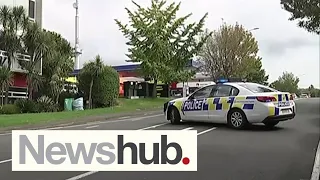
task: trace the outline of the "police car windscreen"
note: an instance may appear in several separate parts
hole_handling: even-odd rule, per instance
[[[258,84],[252,83],[244,83],[242,84],[238,84],[241,86],[255,93],[263,93],[274,92],[278,92],[278,91],[272,88]]]

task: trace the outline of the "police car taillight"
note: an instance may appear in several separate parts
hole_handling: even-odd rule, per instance
[[[276,101],[276,98],[272,96],[260,96],[256,97],[257,100],[261,102],[271,102]]]
[[[294,99],[293,95],[290,95],[290,100],[294,100]]]

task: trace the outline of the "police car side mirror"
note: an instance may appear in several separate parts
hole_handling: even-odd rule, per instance
[[[191,96],[187,99],[191,100],[195,99],[194,96]]]

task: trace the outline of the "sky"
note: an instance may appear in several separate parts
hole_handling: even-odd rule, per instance
[[[299,87],[306,88],[312,84],[316,87],[320,87],[319,69],[320,53],[320,36],[308,32],[301,28],[297,27],[296,22],[287,20],[291,15],[280,7],[280,0],[182,0],[181,8],[178,14],[180,16],[192,13],[187,23],[198,22],[207,11],[209,13],[205,27],[211,30],[216,30],[224,22],[230,24],[240,23],[248,29],[260,28],[252,32],[257,40],[260,49],[259,54],[262,58],[263,67],[269,76],[269,82],[276,80],[285,71],[294,73],[300,80]],[[126,40],[113,19],[117,19],[125,23],[128,22],[128,17],[124,8],[126,7],[130,9],[135,8],[130,0],[121,0],[117,1],[103,0],[79,0],[80,34],[80,46],[83,52],[80,58],[80,64],[87,62],[99,54],[107,65],[122,65],[129,64],[124,61],[128,59],[125,55],[127,52]],[[43,0],[43,27],[48,30],[55,31],[59,33],[74,45],[75,35],[75,10],[73,7],[74,0]],[[139,5],[149,6],[150,0],[135,0]],[[168,0],[168,2],[181,2],[176,0]]]

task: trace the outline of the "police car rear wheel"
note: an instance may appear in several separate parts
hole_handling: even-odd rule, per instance
[[[228,125],[232,127],[233,128],[237,129],[241,129],[245,127],[248,124],[247,121],[245,114],[240,110],[234,109],[236,110],[232,110],[228,115]]]
[[[178,111],[176,108],[172,108],[170,111],[170,120],[171,124],[176,124],[180,123],[181,119]]]

